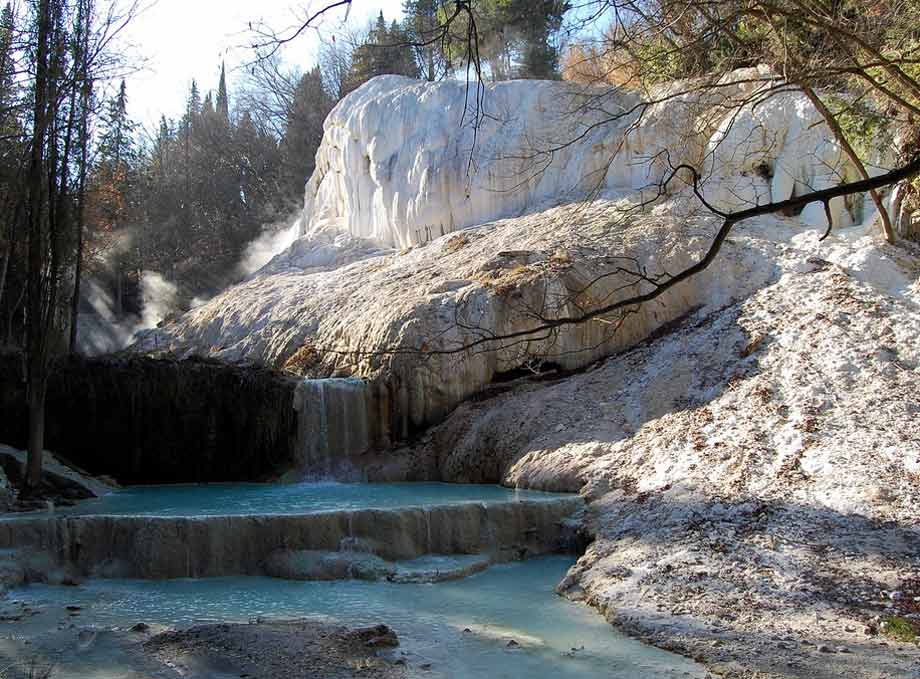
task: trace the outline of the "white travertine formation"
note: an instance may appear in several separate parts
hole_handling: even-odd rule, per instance
[[[315,171],[308,185],[300,239],[258,273],[171,324],[142,337],[137,348],[286,366],[313,377],[359,377],[370,381],[371,420],[384,422],[372,442],[402,437],[434,422],[504,373],[543,362],[574,370],[642,341],[664,325],[700,306],[715,310],[762,287],[778,274],[774,263],[781,244],[805,227],[825,227],[824,206],[810,206],[801,214],[742,223],[710,268],[622,318],[617,314],[527,335],[547,320],[570,318],[651,289],[653,282],[693,265],[704,255],[720,222],[690,192],[685,171],[662,190],[662,180],[684,163],[699,171],[703,198],[723,210],[784,198],[854,176],[803,96],[785,92],[729,112],[725,98],[754,100],[756,69],[704,96],[677,83],[654,94],[659,103],[643,108],[636,96],[557,82],[513,81],[487,87],[475,136],[464,83],[423,83],[392,75],[374,79],[344,99],[328,117]],[[865,200],[837,201],[831,206],[837,228],[862,222]]]
[[[669,164],[691,163],[704,177],[711,200],[721,207],[749,205],[803,194],[809,187],[823,189],[853,174],[814,108],[802,94],[784,93],[733,110],[732,106],[750,96],[759,84],[747,82],[706,94],[684,94],[679,84],[655,94],[662,102],[645,108],[637,95],[550,81],[510,81],[487,86],[478,119],[474,93],[462,82],[425,83],[398,76],[377,77],[344,99],[326,119],[324,139],[316,158],[316,171],[308,184],[302,225],[305,235],[333,229],[397,248],[422,243],[460,228],[520,214],[551,201],[556,204],[596,192],[631,192],[654,188],[670,171]],[[841,227],[862,219],[856,206],[839,199],[833,206],[835,220]],[[802,219],[808,224],[823,225],[825,217],[822,205],[808,207]]]

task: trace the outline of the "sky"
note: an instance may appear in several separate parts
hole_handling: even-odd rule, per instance
[[[142,69],[126,78],[131,116],[149,127],[163,114],[173,118],[181,115],[191,80],[196,78],[202,93],[217,87],[221,61],[226,60],[231,89],[240,68],[253,54],[244,47],[251,39],[251,34],[247,36],[249,23],[263,22],[278,30],[293,26],[297,17],[323,6],[326,0],[154,0],[127,28],[121,37],[124,49],[133,61],[143,62]],[[349,20],[360,25],[382,10],[388,20],[401,18],[402,0],[354,0]],[[285,48],[283,55],[285,61],[305,69],[315,64],[318,41],[317,31],[309,31]],[[337,9],[322,21],[320,30],[333,33],[345,18],[345,9]]]

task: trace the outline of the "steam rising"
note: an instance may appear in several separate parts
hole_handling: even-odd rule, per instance
[[[79,351],[87,355],[96,355],[118,351],[125,348],[135,341],[138,332],[154,328],[170,316],[184,310],[177,285],[167,280],[159,272],[145,271],[141,275],[140,285],[142,310],[140,314],[118,315],[111,293],[98,281],[90,279],[82,286],[83,309],[80,313],[77,338]],[[237,270],[240,277],[248,277],[270,262],[274,257],[290,247],[299,235],[300,223],[299,217],[290,223],[266,227],[262,234],[247,246]],[[193,309],[205,304],[209,297],[193,297],[188,306]],[[130,236],[126,236],[112,254],[122,251],[130,243]]]
[[[143,271],[141,279],[141,287],[143,303],[143,311],[139,325],[135,328],[135,332],[146,329],[154,328],[170,314],[177,312],[179,308],[177,303],[178,289],[176,285],[166,280],[159,273],[151,271]]]
[[[243,258],[240,264],[239,270],[243,277],[248,277],[266,265],[277,255],[281,253],[291,246],[299,235],[300,225],[300,219],[296,218],[289,226],[283,227],[276,225],[267,227],[260,236],[250,243],[244,252]]]
[[[144,271],[141,275],[141,286],[143,309],[141,316],[130,314],[119,318],[115,312],[115,304],[111,294],[92,278],[85,283],[82,296],[91,308],[91,312],[83,311],[79,314],[77,341],[80,352],[90,356],[118,351],[130,345],[139,331],[154,328],[170,314],[179,311],[177,285],[165,280],[158,272]]]

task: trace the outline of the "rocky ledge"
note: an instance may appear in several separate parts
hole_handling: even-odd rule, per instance
[[[487,555],[489,560],[504,561],[565,550],[575,535],[577,524],[570,519],[583,507],[580,497],[547,500],[466,504],[438,507],[315,513],[299,516],[271,515],[182,518],[113,516],[29,516],[0,519],[0,549],[18,550],[24,571],[40,573],[62,573],[71,579],[85,576],[156,579],[264,575],[301,579],[333,579],[337,577],[412,578],[394,562],[413,560],[426,555]]]

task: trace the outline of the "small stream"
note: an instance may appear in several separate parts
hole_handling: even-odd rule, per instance
[[[76,588],[32,586],[11,592],[8,601],[21,601],[44,612],[26,622],[0,629],[0,635],[23,638],[32,637],[66,615],[65,605],[84,607],[76,621],[79,627],[127,628],[138,622],[179,627],[218,621],[248,622],[255,619],[332,618],[348,624],[385,623],[397,630],[409,667],[420,676],[442,679],[595,679],[603,677],[616,679],[698,677],[706,675],[693,662],[620,635],[591,608],[557,597],[552,591],[574,561],[571,557],[553,556],[495,567],[464,580],[428,585],[357,582],[291,582],[265,578],[219,578],[203,580],[148,581],[91,580]],[[130,676],[126,655],[104,647],[80,649],[76,631],[71,646],[61,649],[55,679],[77,679]],[[430,662],[431,670],[418,670]]]

